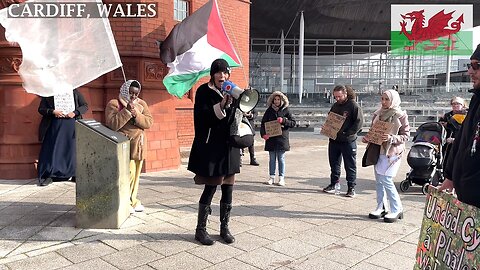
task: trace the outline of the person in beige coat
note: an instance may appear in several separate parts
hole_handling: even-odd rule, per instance
[[[143,212],[144,208],[137,196],[138,191],[140,174],[145,157],[147,148],[147,142],[144,130],[150,128],[153,122],[153,119],[146,102],[138,97],[141,89],[140,83],[135,80],[129,80],[124,83],[120,89],[119,98],[110,100],[106,106],[105,113],[106,125],[112,130],[117,131],[127,136],[130,140],[130,196],[132,212]]]
[[[383,134],[382,139],[383,142],[380,148],[379,156],[374,168],[376,183],[377,206],[375,210],[367,215],[372,219],[384,218],[384,222],[391,223],[403,218],[403,207],[397,190],[394,183],[394,179],[400,166],[402,154],[405,152],[405,144],[408,140],[410,136],[410,127],[407,113],[400,108],[401,100],[397,91],[393,90],[388,90],[382,93],[380,108],[373,113],[372,127],[376,121],[381,121],[393,124],[388,133]],[[368,134],[361,139],[365,143],[369,143]],[[388,211],[388,205],[390,209],[390,214]],[[387,206],[387,199],[389,203]]]

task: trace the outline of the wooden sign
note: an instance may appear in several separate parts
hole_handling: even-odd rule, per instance
[[[393,123],[381,121],[376,121],[372,126],[369,131],[367,135],[369,142],[373,143],[374,144],[381,145],[383,142],[382,136],[390,131],[393,125]]]
[[[335,140],[339,131],[343,125],[344,122],[346,118],[344,116],[331,112],[330,111],[323,126],[322,125],[321,134],[326,136],[331,139]]]
[[[414,270],[427,269],[444,269],[467,270],[479,269],[480,261],[479,237],[480,225],[480,209],[476,207],[458,201],[453,195],[441,192],[429,185],[420,235],[417,247],[416,262],[414,266]]]
[[[279,136],[283,134],[282,133],[281,124],[276,120],[272,120],[274,121],[265,122],[265,133],[271,137]]]
[[[73,91],[69,91],[71,92],[54,95],[54,102],[55,110],[61,111],[65,114],[67,114],[74,111],[75,110],[75,106],[73,94]]]

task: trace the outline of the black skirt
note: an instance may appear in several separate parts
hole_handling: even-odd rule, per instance
[[[75,176],[76,164],[75,132],[75,119],[66,119],[54,118],[51,123],[47,131],[40,151],[38,167],[38,176],[40,181],[47,178],[62,179],[67,179]]]

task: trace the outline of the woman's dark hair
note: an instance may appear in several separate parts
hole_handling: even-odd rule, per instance
[[[130,85],[130,87],[135,87],[140,88],[140,84],[136,81],[133,81]]]

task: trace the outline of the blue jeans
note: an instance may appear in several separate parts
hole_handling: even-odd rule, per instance
[[[279,176],[284,176],[285,172],[285,151],[281,150],[277,150],[273,151],[269,151],[269,173],[270,177],[275,175],[276,167],[276,160],[278,160],[278,168]]]
[[[387,176],[378,174],[375,170],[376,185],[377,205],[378,207],[385,202],[385,193],[386,193],[389,203],[391,213],[397,213],[403,211],[403,208],[401,203],[400,198],[394,183],[392,176]]]
[[[345,172],[346,170],[346,180],[349,187],[354,187],[356,184],[356,162],[357,148],[356,141],[348,142],[339,142],[329,141],[328,152],[329,162],[331,170],[331,174],[330,176],[332,185],[336,184],[339,180],[341,171],[340,166],[341,166],[342,158],[343,157]]]

